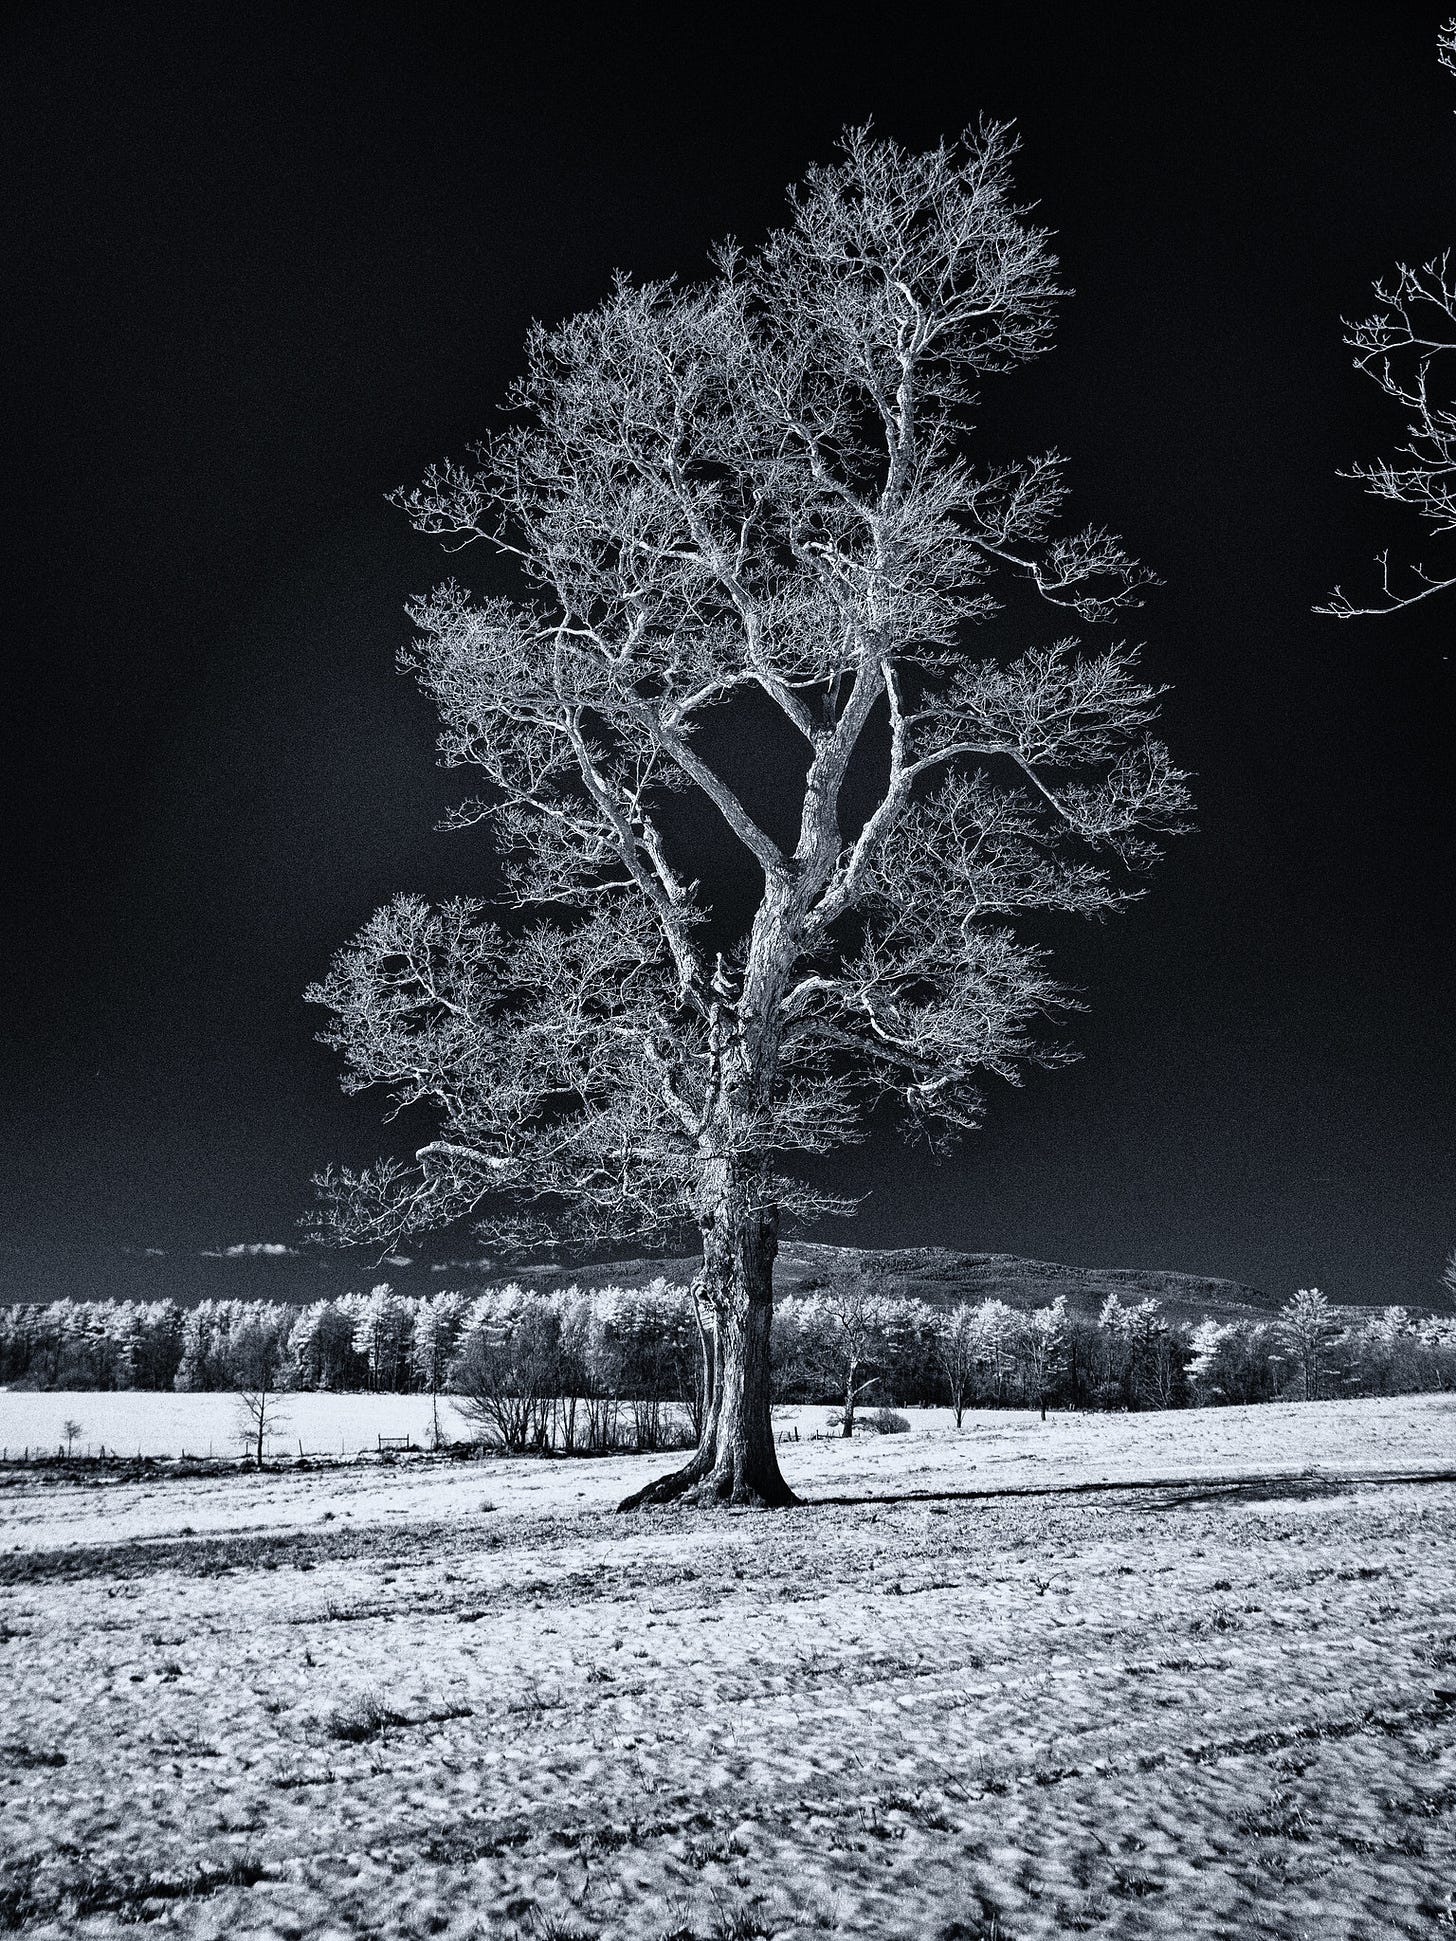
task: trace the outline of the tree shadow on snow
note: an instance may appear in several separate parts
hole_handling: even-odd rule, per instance
[[[1162,1478],[1145,1480],[1102,1480],[1080,1483],[1007,1486],[991,1489],[931,1490],[800,1496],[802,1507],[886,1507],[921,1503],[996,1502],[1045,1498],[1074,1500],[1095,1496],[1131,1497],[1141,1509],[1175,1509],[1225,1501],[1251,1502],[1328,1497],[1353,1493],[1357,1488],[1456,1482],[1456,1470],[1405,1472],[1363,1472],[1347,1476],[1315,1469],[1263,1476]]]

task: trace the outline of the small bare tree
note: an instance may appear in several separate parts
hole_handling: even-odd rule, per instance
[[[725,246],[703,284],[617,285],[597,309],[531,336],[513,424],[477,448],[477,465],[440,464],[397,503],[451,549],[478,540],[519,570],[519,592],[474,599],[452,580],[410,607],[419,634],[402,659],[440,709],[442,760],[481,770],[487,793],[461,805],[456,826],[490,820],[506,859],[506,901],[533,914],[522,931],[497,927],[479,902],[399,898],[372,918],[309,996],[329,1009],[348,1090],[385,1087],[394,1113],[426,1106],[439,1128],[410,1158],[323,1173],[316,1229],[325,1240],[393,1247],[415,1231],[472,1215],[488,1245],[698,1233],[710,1396],[695,1457],[634,1499],[789,1503],[769,1420],[773,1270],[781,1218],[851,1208],[798,1174],[795,1161],[857,1137],[867,1107],[894,1098],[916,1131],[944,1140],[979,1124],[978,1076],[1066,1062],[1037,1026],[1069,1000],[1008,921],[1018,912],[1109,913],[1127,905],[1162,833],[1184,826],[1185,780],[1148,732],[1159,706],[1125,645],[1085,656],[1071,639],[990,659],[966,656],[967,630],[993,616],[997,572],[1094,624],[1135,605],[1149,577],[1102,528],[1057,532],[1064,482],[1058,456],[976,466],[967,448],[977,384],[1045,350],[1058,283],[1047,237],[1011,199],[1009,132],[994,125],[920,155],[856,132],[792,194],[789,222],[752,253]],[[703,816],[714,817],[741,860],[710,884]]]
[[[238,1417],[238,1438],[246,1452],[251,1453],[260,1471],[265,1465],[267,1440],[281,1433],[288,1425],[282,1398],[278,1391],[269,1385],[270,1376],[264,1371],[255,1385],[239,1391],[237,1395]]]
[[[288,1425],[279,1385],[280,1339],[276,1333],[253,1327],[235,1341],[233,1354],[234,1378],[240,1383],[237,1392],[237,1436],[246,1453],[251,1452],[260,1471],[265,1465],[267,1439],[278,1436]]]
[[[66,1446],[66,1453],[68,1460],[72,1454],[75,1442],[79,1439],[83,1432],[83,1425],[68,1417],[63,1424],[63,1434]]]
[[[812,1304],[828,1321],[827,1372],[844,1398],[839,1420],[842,1438],[853,1437],[858,1400],[875,1384],[883,1365],[888,1332],[894,1322],[896,1303],[875,1274],[859,1274],[836,1286],[812,1295]]]
[[[1405,439],[1392,456],[1354,464],[1339,475],[1361,482],[1372,497],[1410,508],[1435,536],[1446,537],[1456,530],[1456,274],[1448,251],[1417,268],[1398,263],[1394,275],[1373,285],[1378,308],[1363,320],[1345,320],[1345,343],[1354,353],[1354,367],[1369,377],[1406,414]],[[1378,556],[1381,584],[1378,603],[1358,606],[1337,586],[1317,612],[1343,619],[1398,611],[1456,586],[1456,571],[1428,569],[1422,562],[1411,567],[1397,585],[1387,550]],[[1445,70],[1456,75],[1456,21],[1453,17],[1438,32],[1438,57]]]
[[[957,1429],[961,1427],[966,1403],[974,1379],[980,1347],[975,1308],[968,1302],[958,1302],[936,1317],[934,1344],[936,1358],[946,1379]]]

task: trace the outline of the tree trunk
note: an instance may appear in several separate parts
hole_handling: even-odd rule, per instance
[[[716,1332],[711,1321],[704,1321],[704,1291],[700,1274],[694,1278],[690,1291],[700,1347],[699,1386],[698,1406],[694,1410],[693,1425],[701,1442],[707,1424],[713,1413],[716,1385]]]
[[[732,1198],[703,1223],[704,1263],[700,1282],[711,1319],[713,1385],[699,1446],[687,1465],[630,1496],[619,1507],[624,1511],[655,1504],[689,1502],[699,1506],[729,1505],[786,1506],[797,1501],[780,1473],[772,1428],[770,1346],[773,1306],[773,1264],[777,1248],[777,1208],[734,1206]]]

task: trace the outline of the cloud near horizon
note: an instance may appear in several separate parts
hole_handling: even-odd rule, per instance
[[[295,1256],[297,1249],[283,1243],[271,1242],[234,1243],[222,1249],[203,1249],[201,1257],[222,1259]]]

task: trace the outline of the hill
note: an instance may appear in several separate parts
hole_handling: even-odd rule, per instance
[[[997,1298],[1018,1309],[1041,1307],[1064,1294],[1073,1310],[1096,1313],[1112,1292],[1126,1305],[1156,1297],[1173,1319],[1230,1318],[1269,1315],[1281,1303],[1258,1289],[1234,1281],[1167,1270],[1084,1268],[1002,1254],[963,1253],[943,1248],[877,1250],[789,1240],[781,1247],[774,1278],[780,1294],[797,1294],[862,1272],[881,1274],[893,1293],[937,1303]],[[671,1280],[690,1280],[698,1262],[691,1257],[664,1259],[631,1259],[571,1268],[556,1265],[514,1270],[510,1278],[545,1289],[577,1282],[638,1286],[661,1274]]]
[[[302,1304],[388,1280],[401,1293],[416,1295],[446,1287],[474,1289],[510,1280],[548,1289],[568,1284],[637,1286],[660,1276],[687,1283],[699,1265],[696,1256],[642,1257],[520,1266],[502,1261],[445,1259],[428,1252],[412,1258],[369,1259],[356,1253],[323,1255],[281,1247],[164,1255],[155,1250],[63,1251],[30,1249],[0,1240],[0,1305],[20,1301],[174,1298],[187,1307],[207,1298],[270,1299]],[[1087,1268],[999,1253],[973,1253],[933,1247],[882,1250],[791,1240],[781,1246],[776,1273],[778,1292],[791,1295],[859,1271],[883,1274],[893,1292],[934,1302],[998,1298],[1019,1309],[1041,1306],[1064,1294],[1075,1311],[1096,1312],[1110,1292],[1127,1304],[1156,1297],[1172,1319],[1231,1318],[1272,1314],[1292,1290],[1284,1289],[1277,1297],[1230,1279],[1165,1269]],[[1449,1303],[1407,1300],[1412,1313],[1450,1312]],[[1384,1305],[1378,1300],[1337,1302],[1355,1309]]]

